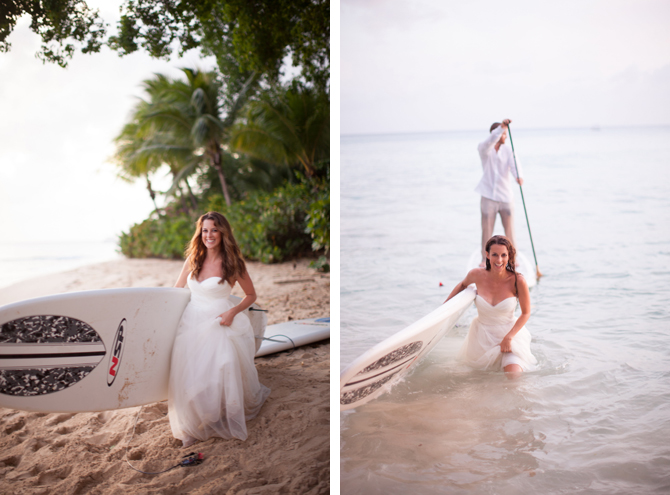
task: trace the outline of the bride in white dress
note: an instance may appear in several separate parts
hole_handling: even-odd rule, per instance
[[[169,418],[173,435],[187,446],[198,440],[204,441],[212,436],[245,440],[247,436],[246,421],[256,417],[271,390],[260,384],[254,362],[255,349],[254,334],[248,317],[243,313],[256,299],[256,293],[228,221],[219,213],[209,212],[198,219],[195,233],[186,252],[186,261],[175,287],[188,287],[192,292],[191,299],[182,316],[177,332],[173,349],[169,385],[168,406]],[[236,306],[228,298],[236,282],[246,295]]]
[[[447,299],[448,300],[472,284],[476,284],[477,294],[475,301],[478,315],[472,322],[465,340],[458,354],[458,358],[474,368],[485,370],[501,369],[510,373],[536,370],[537,361],[530,349],[531,336],[525,325],[530,316],[530,296],[527,284],[523,276],[514,270],[516,250],[505,236],[494,236],[486,242],[486,268],[474,268],[467,274],[466,278],[455,287]],[[514,315],[517,299],[521,310],[521,314],[517,319]]]

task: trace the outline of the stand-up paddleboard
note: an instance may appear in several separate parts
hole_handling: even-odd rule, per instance
[[[293,348],[330,338],[330,317],[309,319],[286,322],[268,326],[265,332],[265,338],[256,353],[256,357],[262,356],[292,349]]]
[[[340,374],[340,411],[357,407],[381,395],[403,376],[438,343],[441,338],[451,330],[475,299],[475,291],[469,287],[418,321],[373,347],[355,360]]]
[[[147,404],[167,399],[170,360],[177,325],[192,293],[187,289],[165,288],[128,288],[86,291],[62,294],[23,301],[0,307],[0,407],[47,412],[76,412],[110,410]],[[256,327],[263,326],[267,318],[262,311],[250,311],[249,316]],[[254,328],[255,335],[262,337],[264,328]]]
[[[537,279],[536,268],[523,253],[516,251],[516,271],[523,274],[529,288],[534,287],[537,283]],[[473,252],[468,261],[466,273],[472,269],[479,267],[481,260],[481,250],[477,250]]]

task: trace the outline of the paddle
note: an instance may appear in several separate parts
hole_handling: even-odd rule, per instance
[[[526,218],[529,234],[535,262],[536,266],[536,275],[538,279],[542,276],[541,272],[540,272],[535,251],[534,246],[531,230],[528,218],[523,191],[521,184],[519,184],[525,216]],[[510,127],[508,123],[507,127],[508,131],[514,159],[515,167],[517,173],[517,177],[519,176],[518,167],[516,161],[516,159]]]

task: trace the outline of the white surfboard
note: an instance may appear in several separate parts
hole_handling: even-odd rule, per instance
[[[525,255],[519,251],[516,252],[516,270],[523,275],[529,288],[534,287],[537,283],[537,274],[535,265],[531,263]],[[466,273],[472,269],[479,267],[479,263],[481,262],[481,251],[478,249],[472,253],[468,261]]]
[[[147,404],[167,399],[169,368],[174,338],[180,317],[191,297],[188,289],[164,288],[127,288],[76,292],[32,299],[0,307],[0,407],[47,412],[76,412],[109,410]],[[257,337],[262,337],[267,318],[262,311],[250,311],[249,315]],[[240,299],[230,296],[236,303]]]
[[[286,322],[268,326],[265,332],[265,337],[259,349],[257,350],[256,357],[262,356],[292,349],[293,348],[330,338],[330,317],[308,319]]]
[[[469,287],[418,321],[376,345],[352,362],[340,375],[340,410],[342,411],[360,406],[386,392],[415,366],[456,324],[463,314],[475,299],[475,291]]]

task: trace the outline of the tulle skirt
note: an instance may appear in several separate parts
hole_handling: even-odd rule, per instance
[[[197,440],[205,440],[213,436],[245,440],[247,436],[246,421],[256,417],[271,390],[260,384],[254,363],[255,347],[253,330],[246,314],[237,314],[231,327],[221,326],[217,316],[234,305],[226,299],[219,299],[215,301],[191,301],[185,310],[179,325],[173,349],[169,387],[168,410],[173,437],[180,439],[187,445]]]
[[[500,324],[486,325],[480,322],[480,317],[475,317],[470,326],[467,336],[458,354],[458,359],[475,369],[486,370],[501,370],[509,364],[519,364],[524,371],[534,371],[537,367],[537,360],[530,351],[531,335],[525,326],[518,332],[512,340],[512,353],[501,353],[500,344],[513,325],[513,321]]]

